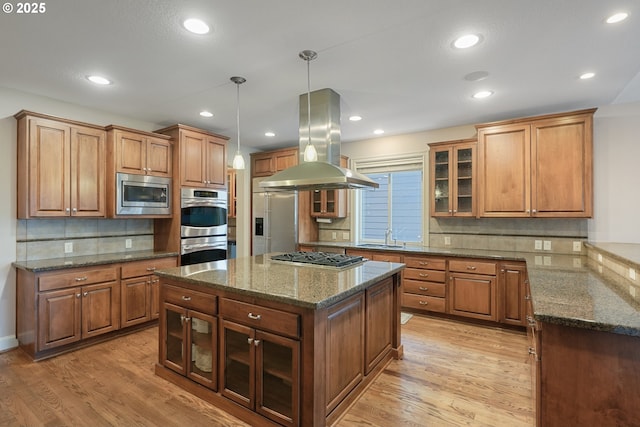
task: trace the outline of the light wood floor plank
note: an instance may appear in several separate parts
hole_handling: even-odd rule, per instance
[[[415,315],[402,329],[406,356],[400,361],[392,361],[381,375],[336,425],[340,427],[364,426],[377,427],[400,426],[414,427],[435,426],[485,426],[532,427],[534,419],[530,397],[531,389],[526,353],[526,336],[522,333]],[[0,355],[0,426],[164,426],[168,427],[199,426],[240,427],[247,425],[153,374],[157,355],[157,328],[151,328],[126,336],[34,364],[19,348]]]

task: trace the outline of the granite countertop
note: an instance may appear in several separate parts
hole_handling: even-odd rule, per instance
[[[376,251],[389,251],[451,257],[469,257],[508,261],[526,261],[529,278],[535,319],[540,321],[607,332],[636,336],[640,336],[640,304],[631,298],[612,279],[588,267],[588,258],[583,255],[571,255],[523,252],[468,249],[448,249],[424,247],[382,248],[365,247],[347,242],[340,243],[314,242],[303,245],[326,247],[336,247]],[[592,247],[606,252],[610,255],[640,268],[640,245],[605,243],[586,243],[586,247]]]
[[[86,267],[95,265],[99,265],[158,258],[173,256],[179,256],[178,252],[163,252],[148,250],[150,251],[133,251],[85,256],[68,257],[28,261],[17,261],[12,263],[13,267],[33,272],[41,272],[58,270],[77,267]]]
[[[338,269],[329,267],[278,262],[270,259],[271,254],[245,257],[159,270],[155,272],[158,276],[179,280],[200,286],[308,308],[317,309],[327,307],[352,295],[404,269],[404,264],[387,262],[369,261],[356,266]]]

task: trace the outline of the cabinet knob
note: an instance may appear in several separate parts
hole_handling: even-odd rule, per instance
[[[530,295],[526,295],[524,299],[528,301],[529,300],[531,300],[531,296]]]
[[[88,296],[88,292],[85,291],[83,294],[84,297],[87,297]]]
[[[534,209],[533,208],[532,213],[536,214],[534,213],[537,213],[537,211],[538,210]]]
[[[528,349],[528,354],[531,355],[536,355],[536,352],[534,348],[530,347]]]
[[[261,319],[261,315],[260,314],[254,315],[255,314],[251,313],[252,312],[248,313],[248,318],[249,318],[253,320],[259,320]]]
[[[249,337],[247,340],[249,345],[251,345],[253,343],[253,339]]]
[[[77,208],[73,208],[72,211],[73,213],[77,213]]]
[[[67,212],[70,212],[70,208],[66,208],[65,211],[65,212],[69,213]]]
[[[452,210],[448,210],[448,213],[452,213]]]
[[[455,213],[457,213],[457,210],[452,211]]]
[[[76,298],[80,298],[81,294],[79,293],[77,293],[76,296]]]
[[[254,340],[254,346],[258,347],[257,346],[259,345],[260,341],[261,340]]]

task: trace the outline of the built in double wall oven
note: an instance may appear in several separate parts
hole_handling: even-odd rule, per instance
[[[227,255],[227,191],[191,188],[181,188],[181,266],[226,259]]]

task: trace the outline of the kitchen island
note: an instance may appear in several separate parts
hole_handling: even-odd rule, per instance
[[[403,352],[400,330],[401,284],[404,263],[369,261],[342,268],[314,266],[271,260],[271,255],[259,255],[167,269],[156,272],[161,278],[158,375],[253,425],[323,426],[333,424],[358,397],[393,358],[401,358]]]

